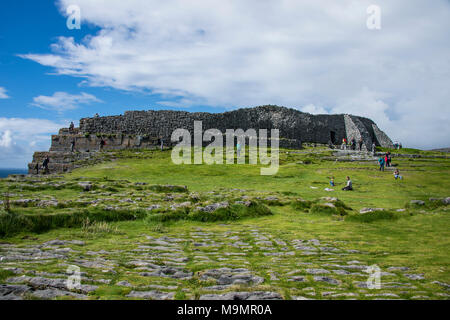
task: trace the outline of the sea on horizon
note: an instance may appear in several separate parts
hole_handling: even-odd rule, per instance
[[[27,169],[19,168],[0,168],[0,178],[5,178],[9,176],[7,175],[16,174],[27,174],[28,172],[28,170]]]

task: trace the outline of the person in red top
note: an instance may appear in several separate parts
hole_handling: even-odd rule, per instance
[[[388,161],[388,157],[387,152],[385,156],[385,161],[386,167],[389,167]]]
[[[342,150],[346,150],[347,141],[346,138],[343,138],[341,148]]]

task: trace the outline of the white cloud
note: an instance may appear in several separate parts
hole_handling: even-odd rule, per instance
[[[91,94],[83,93],[76,95],[69,94],[65,92],[56,92],[51,96],[42,96],[34,97],[32,105],[45,109],[49,110],[53,110],[61,113],[68,110],[76,109],[79,105],[84,104],[89,104],[95,102],[102,102]]]
[[[59,0],[61,12],[70,4],[80,5],[83,24],[90,23],[100,28],[99,32],[78,43],[72,38],[62,37],[52,45],[53,53],[21,55],[44,65],[53,67],[57,74],[81,77],[86,85],[110,87],[123,90],[141,90],[175,97],[183,103],[217,106],[252,106],[266,104],[277,104],[321,113],[326,110],[372,116],[388,134],[406,144],[419,147],[446,146],[450,135],[448,123],[449,102],[450,46],[447,40],[450,27],[450,3],[445,0],[438,0],[428,3],[418,0],[380,0],[382,28],[378,32],[366,28],[367,8],[374,1],[296,0],[271,1],[155,0]]]
[[[328,114],[329,112],[324,108],[320,106],[318,106],[311,104],[309,104],[303,107],[297,108],[300,111],[313,114]]]
[[[0,87],[0,99],[6,99],[11,98],[5,93],[7,92],[5,88],[4,87]]]
[[[50,148],[51,139],[50,135],[58,132],[59,128],[68,126],[68,121],[64,121],[59,123],[53,121],[41,119],[7,118],[0,118],[0,161],[1,167],[8,167],[12,168],[23,167],[25,168],[27,163],[32,161],[33,151],[46,151]]]
[[[11,131],[10,130],[6,130],[3,134],[0,134],[0,147],[7,148],[11,147],[12,139],[11,135]]]

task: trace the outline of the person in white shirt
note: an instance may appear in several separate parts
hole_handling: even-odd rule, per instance
[[[353,190],[352,186],[352,182],[349,176],[347,176],[347,182],[346,187],[345,187],[341,190],[348,191]]]

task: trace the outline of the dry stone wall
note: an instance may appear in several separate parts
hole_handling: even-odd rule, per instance
[[[313,115],[288,108],[268,105],[254,108],[246,108],[223,113],[215,113],[175,111],[127,111],[122,115],[80,119],[80,126],[71,131],[66,128],[61,129],[58,135],[52,136],[52,144],[48,155],[53,159],[52,164],[54,171],[61,172],[70,170],[79,158],[88,158],[90,154],[100,151],[100,141],[105,140],[104,149],[158,148],[162,138],[164,145],[169,147],[173,145],[170,140],[173,131],[179,128],[188,129],[193,136],[194,128],[194,121],[202,121],[203,131],[213,128],[225,133],[227,129],[256,129],[267,129],[269,133],[271,129],[280,129],[279,144],[281,148],[300,149],[302,142],[325,144],[330,143],[339,144],[344,137],[350,141],[353,137],[358,141],[362,136],[365,148],[369,149],[374,141],[378,146],[393,147],[391,139],[370,119],[348,115]],[[29,165],[30,174],[37,163],[42,160],[42,153],[36,153],[33,160]],[[75,152],[72,152],[72,145],[75,141]],[[79,153],[84,155],[74,155]]]

